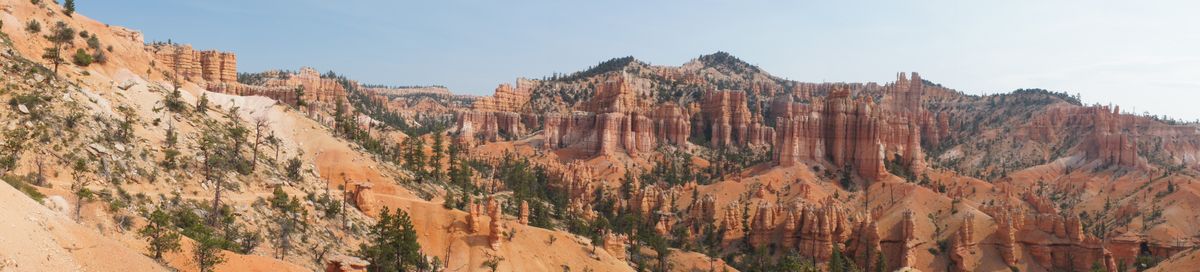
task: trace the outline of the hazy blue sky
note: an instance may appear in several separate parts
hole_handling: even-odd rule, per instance
[[[495,85],[522,77],[538,78],[557,72],[573,72],[610,58],[631,55],[656,65],[678,65],[703,54],[725,50],[780,77],[811,82],[835,81],[888,82],[900,71],[917,71],[929,80],[970,93],[991,93],[1034,87],[1082,94],[1086,103],[1116,103],[1128,111],[1147,111],[1191,120],[1200,118],[1200,6],[1193,1],[912,1],[703,1],[442,1],[293,0],[289,1],[220,0],[78,0],[79,12],[102,21],[143,30],[148,40],[168,40],[238,53],[240,71],[311,66],[323,71],[334,70],[365,82],[398,85],[444,84],[459,93],[490,94]]]

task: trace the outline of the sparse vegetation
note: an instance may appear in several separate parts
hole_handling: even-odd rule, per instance
[[[86,52],[82,49],[77,49],[73,57],[73,63],[80,66],[87,66],[95,61],[94,57]]]
[[[30,20],[26,25],[25,29],[28,33],[33,34],[37,34],[41,32],[42,31],[41,24],[39,21],[35,20]]]
[[[906,181],[910,182],[914,182],[918,181],[916,176],[904,162],[904,158],[898,154],[893,154],[893,157],[889,159],[885,159],[885,169],[890,173],[897,176],[902,178]]]

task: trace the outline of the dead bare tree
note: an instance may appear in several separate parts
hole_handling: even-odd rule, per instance
[[[36,178],[34,182],[35,185],[40,186],[45,186],[46,184],[46,178],[44,172],[44,160],[40,159],[36,161],[37,169],[37,173]]]
[[[259,148],[260,144],[262,144],[264,140],[263,133],[266,128],[267,130],[268,121],[266,117],[261,115],[254,119],[254,139],[252,143],[252,150],[251,171],[256,170],[257,162],[258,162]]]

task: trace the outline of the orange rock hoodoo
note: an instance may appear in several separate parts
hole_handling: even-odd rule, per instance
[[[747,93],[740,91],[711,91],[704,94],[701,110],[704,116],[703,123],[711,133],[711,143],[714,147],[729,146],[753,146],[770,144],[775,134],[775,129],[762,124],[761,119],[752,114],[747,106]]]
[[[910,123],[908,118],[878,110],[872,101],[864,98],[851,99],[849,90],[836,85],[824,102],[809,105],[791,103],[787,100],[775,101],[778,116],[774,158],[779,165],[793,165],[805,161],[829,160],[836,167],[853,169],[855,173],[869,181],[879,180],[888,175],[883,162],[891,154],[900,155],[904,162],[916,172],[923,170],[924,156],[920,146],[920,127]]]
[[[468,211],[467,223],[468,233],[478,233],[481,229],[481,205],[476,204],[473,200],[472,202],[468,204]]]
[[[459,131],[473,140],[492,141],[516,135],[535,135],[540,125],[544,150],[575,149],[591,155],[629,154],[635,161],[664,144],[690,148],[689,138],[710,137],[699,141],[710,147],[760,147],[768,149],[777,165],[848,168],[861,179],[871,183],[891,178],[884,163],[899,158],[899,163],[918,175],[926,172],[924,145],[937,146],[944,142],[960,141],[962,120],[953,120],[943,104],[961,105],[948,89],[928,84],[914,73],[910,79],[903,73],[891,84],[796,84],[781,88],[754,83],[739,86],[740,90],[716,90],[697,78],[699,88],[682,101],[656,101],[640,78],[614,72],[597,81],[591,98],[551,106],[550,113],[533,112],[529,89],[546,82],[519,83],[517,88],[502,86],[494,97],[477,101],[475,110],[459,113]],[[1056,270],[1081,270],[1095,263],[1112,268],[1114,260],[1137,254],[1138,237],[1108,245],[1084,232],[1079,218],[1059,215],[1055,202],[1032,193],[1010,199],[1025,202],[1019,207],[979,207],[988,217],[971,210],[948,217],[929,216],[933,221],[963,220],[957,229],[930,239],[924,215],[906,212],[901,216],[857,215],[833,202],[787,204],[778,193],[785,184],[745,191],[739,199],[718,203],[715,192],[701,192],[690,187],[635,186],[630,198],[614,201],[613,211],[627,210],[653,224],[654,231],[670,235],[682,223],[685,238],[700,232],[702,222],[717,222],[725,244],[746,241],[752,247],[784,248],[821,262],[829,259],[835,245],[865,269],[875,270],[881,254],[887,260],[885,269],[930,266],[925,250],[937,239],[948,239],[949,247],[933,258],[951,270],[966,271],[994,265],[982,256],[993,251],[1010,267],[1027,266]],[[1106,107],[1057,107],[1062,101],[1034,116],[1017,134],[1042,142],[1069,142],[1071,155],[1078,154],[1084,161],[1126,167],[1144,167],[1148,159],[1139,156],[1138,141],[1154,135],[1196,135],[1195,129],[1160,126]],[[573,162],[557,168],[560,183],[552,185],[567,192],[571,214],[595,219],[592,203],[610,196],[601,171],[592,172],[585,163]],[[957,203],[976,204],[974,188],[960,184],[943,193]],[[1195,137],[1164,138],[1163,148],[1200,146]],[[699,192],[681,213],[674,213],[676,195]],[[803,198],[828,190],[814,184],[800,184]],[[1116,254],[1105,248],[1116,244],[1124,247]],[[939,180],[944,173],[939,170],[928,174]],[[1193,158],[1187,154],[1173,154],[1170,158]],[[1083,135],[1070,141],[1062,139],[1068,135]],[[672,77],[688,78],[686,72]]]
[[[902,236],[900,240],[901,242],[901,250],[899,267],[914,267],[916,264],[916,256],[914,250],[916,238],[914,234],[915,228],[915,222],[914,213],[911,211],[905,211],[903,215],[903,220],[901,223]]]
[[[474,103],[473,109],[477,111],[490,112],[521,112],[527,107],[529,102],[532,88],[535,84],[533,81],[521,78],[517,80],[515,89],[511,84],[502,84],[497,87],[493,96],[483,97]]]
[[[374,195],[371,190],[372,186],[370,183],[364,182],[353,184],[353,192],[352,194],[355,206],[362,212],[365,214],[374,214],[376,211]]]
[[[1079,216],[1063,216],[1054,211],[1047,213],[1032,211],[1032,214],[1024,215],[1018,209],[1005,205],[984,207],[980,209],[996,220],[996,230],[997,246],[1004,261],[1010,265],[1016,265],[1020,260],[1015,249],[1024,248],[1032,258],[1034,263],[1051,270],[1082,271],[1092,268],[1096,263],[1111,271],[1116,271],[1116,262],[1112,253],[1106,248],[1101,240],[1084,232]]]
[[[690,132],[686,114],[682,108],[670,103],[652,107],[647,100],[639,96],[626,80],[626,75],[618,74],[609,77],[599,86],[592,100],[581,107],[586,111],[566,115],[554,113],[546,115],[544,128],[546,141],[544,148],[551,149],[574,147],[582,149],[594,154],[613,154],[619,152],[631,154],[651,151],[659,144],[685,144]]]
[[[199,51],[195,50],[189,45],[156,43],[152,47],[156,61],[161,68],[165,69],[178,79],[192,81],[200,81],[228,83],[237,82],[237,58],[233,53],[221,52],[213,50]]]
[[[722,218],[721,225],[725,232],[725,239],[727,243],[736,238],[744,231],[754,248],[774,246],[778,248],[793,250],[802,256],[821,262],[829,260],[835,244],[843,245],[852,240],[853,248],[842,248],[848,252],[858,252],[865,256],[867,252],[879,252],[877,235],[870,232],[859,232],[856,238],[854,230],[873,225],[862,216],[849,216],[846,209],[829,202],[823,204],[799,203],[785,207],[779,207],[763,202],[757,205],[751,218],[749,229],[745,231],[741,224],[741,206],[735,203],[725,209],[726,215]],[[877,238],[871,238],[873,234]]]
[[[603,248],[611,255],[621,260],[626,260],[628,256],[627,257],[626,247],[629,242],[629,237],[624,234],[615,234],[611,232],[605,232],[605,238],[603,241]]]
[[[504,235],[505,229],[501,222],[501,212],[499,204],[495,199],[489,199],[488,202],[487,207],[489,214],[489,234],[488,239],[490,246],[493,250],[500,250],[502,236]]]
[[[529,223],[529,212],[530,214],[528,203],[525,199],[520,202],[519,211],[519,223],[523,225],[528,225]]]
[[[954,271],[970,271],[972,267],[975,267],[974,263],[978,250],[974,234],[974,214],[969,213],[965,215],[963,223],[950,239],[949,243],[949,257],[954,263]]]

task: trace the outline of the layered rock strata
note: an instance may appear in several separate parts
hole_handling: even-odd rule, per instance
[[[231,53],[212,50],[199,51],[194,49],[189,45],[157,43],[151,46],[157,66],[170,72],[175,78],[190,81],[204,81],[212,83],[232,83],[237,81],[237,59],[235,54]]]

